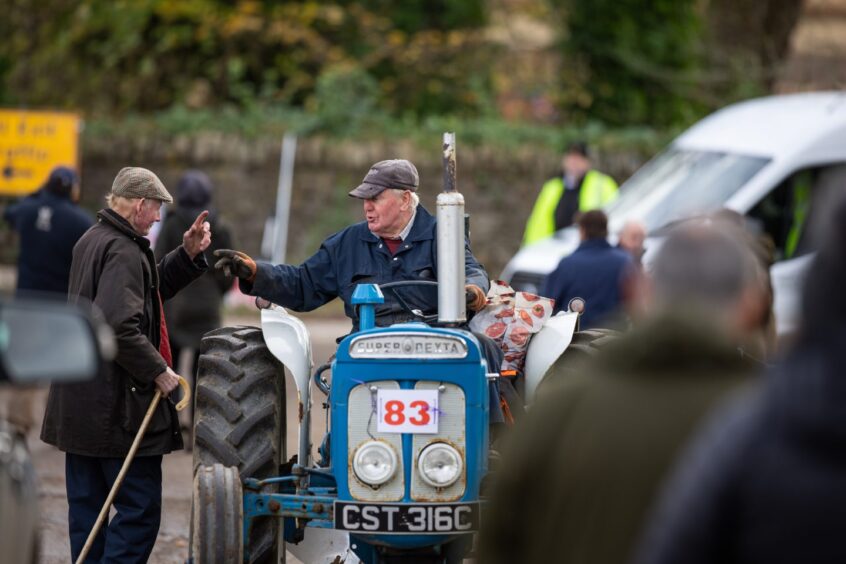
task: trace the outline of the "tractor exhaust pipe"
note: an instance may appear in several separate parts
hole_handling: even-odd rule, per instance
[[[444,191],[437,196],[437,242],[438,264],[438,315],[440,323],[458,325],[466,322],[465,274],[464,202],[463,195],[456,190],[456,161],[455,134],[447,132],[443,136]]]

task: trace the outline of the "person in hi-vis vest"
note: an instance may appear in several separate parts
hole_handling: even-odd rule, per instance
[[[537,199],[527,223],[523,239],[523,245],[527,245],[549,237],[558,230],[573,224],[575,214],[603,207],[615,199],[617,195],[617,184],[611,177],[591,168],[591,162],[586,144],[582,142],[577,142],[570,145],[562,159],[562,174],[545,182]]]

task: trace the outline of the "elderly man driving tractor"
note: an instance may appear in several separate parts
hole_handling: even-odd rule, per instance
[[[246,293],[261,297],[295,311],[310,311],[338,297],[344,301],[346,315],[352,319],[355,332],[359,323],[358,313],[350,300],[357,284],[369,283],[378,284],[404,280],[436,280],[437,265],[436,220],[419,202],[418,194],[419,176],[416,167],[408,159],[383,160],[373,165],[360,185],[348,194],[352,197],[362,199],[365,221],[349,226],[325,240],[317,253],[298,266],[257,263],[244,253],[225,249],[214,252],[220,259],[215,266],[228,270],[240,278],[241,289]],[[376,325],[386,326],[435,313],[437,306],[437,292],[435,287],[415,286],[385,296],[385,303],[376,310]],[[487,274],[472,254],[469,244],[465,242],[467,292],[469,308],[474,311],[484,307],[489,283]]]

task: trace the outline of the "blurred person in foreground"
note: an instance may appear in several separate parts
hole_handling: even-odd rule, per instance
[[[145,236],[160,218],[161,203],[173,200],[157,176],[146,168],[126,167],[117,174],[108,197],[108,207],[97,213],[98,223],[87,232],[74,247],[68,294],[70,303],[86,298],[97,306],[114,331],[118,351],[109,373],[90,382],[51,385],[40,439],[65,451],[66,486],[69,509],[68,520],[72,559],[77,560],[157,389],[166,396],[178,386],[178,375],[173,371],[166,326],[161,304],[208,269],[202,252],[209,246],[211,234],[204,210],[184,234],[182,245],[157,262]],[[117,562],[146,562],[155,543],[161,519],[162,455],[183,447],[174,404],[170,401],[160,401],[113,503],[115,514],[97,536],[88,558],[92,561]]]
[[[618,187],[615,181],[609,176],[593,169],[587,146],[584,142],[575,142],[569,146],[561,161],[561,174],[546,181],[542,187],[526,225],[523,241],[523,245],[528,245],[552,236],[555,232],[573,224],[577,213],[603,207],[616,199]]]
[[[221,326],[221,309],[223,297],[233,284],[221,270],[211,269],[188,285],[185,290],[164,304],[164,309],[173,361],[178,364],[182,349],[191,349],[192,361],[190,370],[192,385],[196,390],[196,377],[201,338],[204,334]],[[189,170],[181,177],[177,185],[176,196],[177,208],[169,210],[154,246],[156,260],[160,261],[171,251],[182,244],[184,231],[188,230],[202,210],[209,210],[208,221],[215,236],[209,247],[203,252],[207,261],[212,262],[212,252],[218,249],[233,247],[229,229],[219,218],[212,204],[213,188],[212,182],[206,174],[197,170]],[[193,408],[190,415],[193,421]]]
[[[632,331],[605,345],[595,359],[586,362],[578,372],[563,372],[554,365],[538,391],[538,401],[516,429],[503,453],[501,470],[493,476],[492,503],[482,522],[481,563],[539,563],[551,560],[573,564],[606,564],[627,562],[652,501],[667,471],[690,432],[718,400],[751,380],[761,367],[738,351],[760,316],[761,300],[757,265],[749,250],[737,241],[729,226],[696,225],[674,230],[656,256],[651,279],[643,281],[642,302],[645,309]]]
[[[567,309],[570,300],[576,297],[584,298],[586,304],[585,311],[580,320],[580,327],[584,329],[620,324],[618,318],[626,294],[635,282],[636,269],[630,254],[609,244],[607,240],[607,216],[600,210],[592,210],[581,214],[577,220],[581,243],[573,253],[561,260],[556,269],[547,276],[540,295],[555,299],[554,313]]]
[[[846,383],[843,367],[843,352],[846,347],[846,221],[846,198],[826,207],[831,213],[814,245],[820,249],[806,278],[802,296],[803,319],[795,346],[779,366],[771,370],[762,387],[732,402],[712,418],[689,448],[669,481],[634,561],[645,564],[676,563],[801,563],[806,564],[846,562],[846,542],[843,537],[846,524]]]
[[[94,223],[90,215],[78,207],[71,198],[74,187],[78,181],[76,173],[68,167],[61,166],[53,169],[43,187],[33,195],[6,209],[4,217],[20,236],[17,285],[18,292],[27,291],[53,292],[66,295],[73,248],[77,241]]]

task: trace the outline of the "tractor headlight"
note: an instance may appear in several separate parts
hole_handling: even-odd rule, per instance
[[[424,482],[435,488],[445,488],[456,482],[461,476],[463,465],[461,456],[455,448],[445,443],[438,442],[431,444],[423,449],[418,459],[418,469]]]
[[[397,458],[392,448],[384,442],[372,440],[364,443],[357,449],[353,461],[353,468],[356,475],[360,480],[372,486],[376,486],[386,483],[394,476],[397,466]]]

